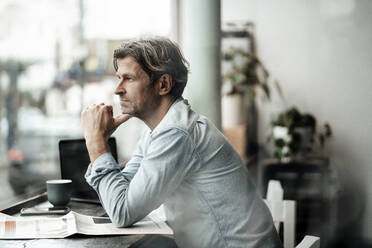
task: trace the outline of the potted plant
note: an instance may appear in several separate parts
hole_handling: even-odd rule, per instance
[[[317,130],[317,123],[316,119],[312,114],[306,113],[302,113],[295,107],[291,107],[278,115],[276,119],[271,122],[272,128],[273,126],[271,137],[273,137],[275,149],[274,156],[285,162],[292,159],[305,157],[312,153],[314,148],[315,143],[318,143],[322,149],[326,141],[326,140],[332,136],[332,130],[330,125],[326,123],[322,126],[321,130]]]
[[[248,126],[247,137],[248,135],[247,152],[249,154],[254,154],[258,148],[257,139],[257,114],[255,102],[258,89],[264,93],[262,95],[265,100],[270,100],[269,73],[263,64],[254,54],[237,47],[232,46],[223,53],[223,63],[224,67],[222,93],[222,127],[229,127],[241,124],[247,124]],[[280,94],[281,93],[280,88],[276,81],[275,83]]]
[[[249,97],[254,99],[256,95],[256,88],[261,88],[263,91],[265,96],[270,100],[270,90],[268,84],[269,74],[267,70],[258,58],[252,54],[243,50],[242,48],[231,47],[223,56],[224,61],[230,62],[230,68],[223,75],[223,94],[228,95],[244,95],[249,93]]]

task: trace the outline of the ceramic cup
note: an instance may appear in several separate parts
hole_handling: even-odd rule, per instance
[[[69,179],[58,179],[56,180],[50,180],[46,181],[47,191],[48,201],[55,207],[66,207],[70,200],[72,187],[72,181]]]

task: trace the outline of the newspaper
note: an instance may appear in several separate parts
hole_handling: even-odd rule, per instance
[[[30,218],[19,217],[15,217],[0,213],[0,239],[24,239],[47,238],[64,238],[77,233],[89,235],[117,235],[140,234],[157,234],[172,235],[173,231],[169,227],[156,212],[152,212],[142,220],[127,228],[119,228],[112,224],[109,218],[105,217],[97,217],[84,215],[71,211],[69,213],[61,217],[34,217]]]

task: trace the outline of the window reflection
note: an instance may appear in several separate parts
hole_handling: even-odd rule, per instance
[[[37,0],[33,1],[23,0],[14,1],[2,0],[0,6],[0,188],[0,209],[16,196],[34,192],[45,186],[45,180],[60,177],[59,166],[58,141],[61,139],[82,137],[80,122],[80,113],[83,108],[93,103],[105,102],[114,106],[114,114],[118,114],[119,110],[113,92],[117,82],[112,66],[112,52],[123,40],[145,34],[170,35],[170,0],[154,1],[127,1],[55,0],[49,1]],[[118,130],[116,136],[119,152],[119,161],[125,161],[131,155],[142,127],[136,120],[130,120],[124,130]],[[162,15],[153,16],[160,11]],[[143,9],[144,5],[151,6]]]

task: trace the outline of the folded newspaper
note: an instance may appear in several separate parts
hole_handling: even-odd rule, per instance
[[[77,233],[89,235],[118,235],[141,234],[159,234],[172,235],[173,232],[157,213],[153,212],[142,220],[127,228],[119,228],[112,224],[109,218],[105,217],[98,217],[83,215],[72,211],[61,217],[23,217],[15,217],[0,213],[0,239],[23,239],[46,238],[63,238]]]

